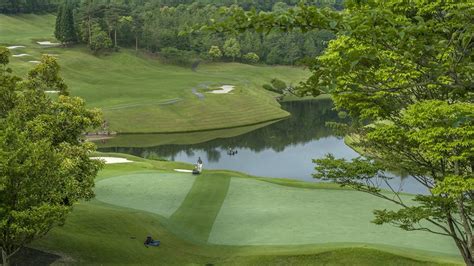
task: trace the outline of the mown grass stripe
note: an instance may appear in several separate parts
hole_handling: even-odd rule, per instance
[[[174,232],[182,232],[182,236],[196,242],[207,242],[215,220],[220,210],[228,191],[231,178],[228,176],[224,176],[216,174],[204,174],[198,177],[197,177],[191,189],[183,202],[176,212],[170,217],[171,226],[175,228]]]

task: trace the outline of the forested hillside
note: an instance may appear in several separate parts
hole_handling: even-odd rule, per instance
[[[60,0],[0,0],[0,13],[5,14],[31,13],[39,13],[52,12],[56,10],[58,5],[64,1]]]
[[[125,0],[117,1],[95,0],[57,1],[50,0],[20,1],[0,0],[0,9],[4,13],[31,12],[48,12],[54,7],[57,12],[56,38],[65,44],[83,43],[88,45],[93,53],[97,53],[117,51],[119,47],[139,49],[158,55],[167,62],[182,65],[192,65],[202,60],[215,61],[236,61],[248,63],[257,63],[295,65],[319,55],[333,35],[329,32],[315,30],[303,34],[298,30],[286,33],[273,31],[265,33],[247,32],[235,35],[204,32],[187,35],[180,34],[183,30],[196,25],[206,24],[210,19],[219,19],[221,6],[238,5],[246,9],[254,9],[261,11],[283,12],[300,1],[296,0],[275,1],[277,0],[244,1],[222,0],[215,1],[207,0],[164,0],[160,1],[140,0]],[[342,0],[318,0],[313,2],[318,6],[336,9],[342,9]]]

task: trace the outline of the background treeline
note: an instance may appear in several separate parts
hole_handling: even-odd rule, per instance
[[[29,13],[38,13],[53,12],[57,10],[58,5],[64,2],[64,0],[0,0],[0,13],[6,14]]]
[[[283,2],[289,5],[296,5],[301,0],[163,0],[159,1],[149,0],[105,0],[103,1],[95,1],[108,4],[115,3],[127,5],[142,6],[146,3],[158,2],[162,5],[170,6],[187,5],[195,3],[201,5],[205,5],[209,4],[217,6],[227,6],[236,4],[246,9],[257,8],[255,9],[267,11],[271,10],[277,2]],[[0,13],[6,14],[25,13],[41,13],[55,11],[59,5],[68,0],[0,0]],[[343,8],[343,0],[323,0],[317,1],[306,1],[309,3],[313,3],[317,5],[329,5],[339,10]],[[72,0],[75,2],[79,2],[82,0]]]
[[[113,51],[121,47],[140,49],[159,56],[168,62],[183,65],[196,65],[199,60],[228,61],[237,61],[249,63],[257,63],[293,65],[318,55],[325,47],[327,41],[333,38],[332,34],[326,31],[314,31],[306,33],[295,31],[289,33],[273,32],[266,34],[251,32],[246,32],[236,36],[206,32],[197,33],[189,35],[181,35],[180,32],[187,27],[206,23],[211,19],[219,16],[219,10],[220,6],[239,5],[247,9],[253,8],[258,10],[280,12],[298,3],[300,0],[245,0],[241,1],[229,0],[110,0],[63,0],[56,8],[58,12],[55,34],[56,38],[65,44],[80,43],[87,44],[93,52]],[[343,0],[314,0],[306,2],[323,7],[341,9],[343,5]],[[23,3],[31,1],[25,0],[0,0],[0,4],[15,1]],[[34,2],[47,2],[53,5],[54,0],[30,0]]]

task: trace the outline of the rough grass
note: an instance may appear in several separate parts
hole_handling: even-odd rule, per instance
[[[79,264],[167,264],[179,265],[188,264],[268,265],[281,264],[373,265],[434,265],[460,262],[456,253],[449,248],[440,253],[439,248],[449,246],[450,240],[440,241],[427,234],[418,236],[385,226],[372,232],[375,226],[368,223],[370,209],[379,206],[376,200],[357,196],[354,191],[334,189],[328,186],[280,179],[276,182],[262,178],[257,179],[243,174],[229,171],[207,171],[193,181],[193,177],[188,178],[181,174],[165,173],[174,168],[190,168],[186,164],[171,162],[151,161],[128,155],[124,157],[138,162],[107,166],[98,177],[97,199],[77,205],[64,226],[56,228],[45,238],[35,242],[31,247],[60,254],[65,254]],[[168,201],[160,201],[162,194],[155,184],[158,175],[178,178],[167,183],[182,186],[183,179],[193,185],[179,207],[168,220],[161,211],[144,211],[143,207],[130,206],[122,203],[134,201],[137,205],[144,194],[156,200],[156,208],[166,207]],[[246,240],[237,245],[220,245],[205,243],[218,234],[223,239],[230,239],[223,234],[229,234],[231,239],[269,238],[271,244],[278,238],[287,242],[283,245],[240,245],[250,241]],[[135,193],[125,194],[117,193],[117,201],[110,205],[100,201],[106,182],[128,183],[126,190],[140,189]],[[147,233],[162,241],[160,248],[145,248],[142,243]],[[314,243],[303,245],[297,240],[306,238],[298,230],[306,230],[307,235],[316,236]],[[140,184],[123,180],[124,175],[129,175],[130,179],[139,178]],[[185,191],[190,187],[185,184],[185,188],[168,188],[174,191]],[[142,205],[153,206],[147,199]],[[108,156],[123,156],[117,153]],[[291,220],[287,216],[295,216]]]
[[[294,84],[305,79],[310,73],[300,68],[286,67],[253,66],[235,63],[218,63],[200,66],[195,73],[190,69],[164,64],[153,58],[125,49],[118,53],[114,53],[104,56],[93,56],[85,46],[46,48],[38,45],[33,41],[51,39],[54,28],[54,16],[48,15],[6,16],[0,14],[0,45],[25,45],[27,48],[14,50],[13,54],[26,53],[31,57],[11,58],[11,65],[17,73],[23,75],[34,65],[27,61],[40,60],[43,53],[55,54],[62,68],[62,73],[73,94],[84,98],[90,107],[100,107],[112,130],[124,133],[149,133],[184,132],[228,128],[254,124],[279,119],[288,115],[275,100],[273,94],[262,89],[261,85],[276,77]],[[193,88],[227,85],[235,85],[235,90],[230,94],[219,95],[206,94],[204,99],[198,99],[192,92]]]

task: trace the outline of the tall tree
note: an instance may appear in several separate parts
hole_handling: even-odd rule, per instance
[[[317,95],[324,92],[332,93],[337,109],[347,112],[353,119],[353,125],[337,125],[360,138],[358,144],[366,157],[348,161],[330,156],[316,161],[316,177],[329,179],[341,184],[395,203],[400,209],[395,211],[376,210],[374,222],[378,224],[391,224],[409,231],[424,231],[449,237],[453,240],[467,265],[473,265],[474,243],[473,229],[474,225],[474,198],[473,175],[474,161],[474,97],[473,93],[474,2],[466,0],[452,2],[443,0],[423,1],[372,1],[348,0],[343,12],[303,4],[285,13],[260,13],[234,8],[228,10],[228,18],[214,22],[209,28],[216,31],[236,32],[248,29],[263,31],[274,29],[289,31],[296,28],[306,32],[317,29],[330,30],[337,34],[337,39],[331,41],[324,54],[316,58],[311,66],[313,74],[299,89],[300,93]],[[414,196],[416,205],[406,204],[398,194],[402,192],[390,186],[389,177],[383,173],[392,168],[404,170],[427,189],[428,193]],[[394,195],[387,196],[378,183],[385,183]]]
[[[117,48],[117,31],[119,27],[121,19],[121,15],[122,11],[121,7],[116,4],[110,4],[106,7],[105,12],[105,20],[106,20],[109,32],[109,35],[112,35],[111,33],[113,32],[113,46]]]
[[[89,159],[89,155],[95,149],[93,145],[82,140],[82,133],[88,129],[97,127],[102,123],[97,110],[89,110],[80,98],[61,95],[55,101],[45,94],[45,90],[65,88],[58,75],[58,67],[54,58],[45,56],[40,64],[31,71],[27,79],[22,81],[5,71],[0,71],[0,88],[4,91],[15,92],[8,98],[0,97],[0,121],[0,247],[3,265],[9,265],[10,258],[25,245],[43,236],[56,226],[64,224],[67,215],[78,200],[93,198],[94,178],[101,166],[101,162]],[[6,62],[2,60],[1,64],[5,66]]]
[[[229,38],[224,44],[223,48],[224,54],[228,57],[232,58],[232,61],[235,61],[235,58],[239,57],[241,53],[241,50],[240,45],[236,38]]]
[[[62,42],[66,44],[76,42],[77,40],[73,10],[73,6],[67,1],[58,8],[58,12],[56,21],[55,32],[55,38]]]
[[[63,39],[64,27],[64,5],[60,5],[58,8],[57,14],[56,17],[55,29],[54,34],[56,39],[61,41],[62,37]]]

